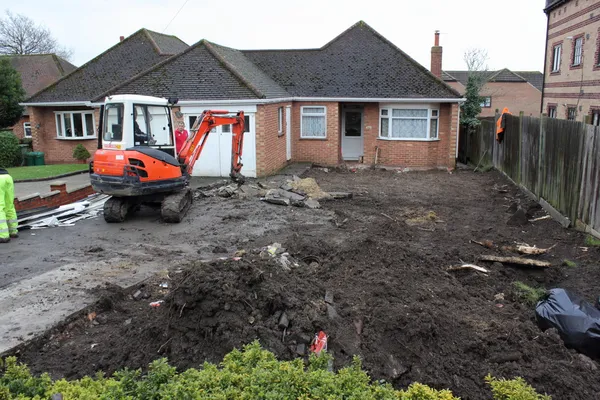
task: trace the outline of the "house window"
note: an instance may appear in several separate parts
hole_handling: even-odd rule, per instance
[[[88,139],[96,137],[95,130],[95,120],[93,111],[66,111],[64,112],[55,112],[57,135],[58,139],[69,139],[73,140]]]
[[[438,138],[439,125],[438,121],[439,117],[439,110],[435,109],[391,108],[381,108],[380,113],[380,138],[392,139],[429,140]]]
[[[556,118],[556,107],[554,106],[549,106],[548,109],[548,117],[551,118]]]
[[[562,46],[560,43],[559,45],[555,45],[553,48],[553,54],[552,71],[550,72],[559,72],[560,68],[561,56]]]
[[[577,66],[581,65],[582,61],[583,43],[583,37],[578,37],[580,38],[575,39],[574,51],[573,56],[573,61],[572,66]]]
[[[301,138],[326,138],[326,107],[322,106],[308,106],[304,107],[301,107]]]
[[[576,108],[574,107],[568,107],[567,110],[567,119],[570,120],[575,120],[576,116]]]
[[[23,122],[24,136],[24,137],[29,138],[33,137],[32,136],[31,127],[31,123],[29,122],[25,122],[24,124]]]
[[[491,98],[490,96],[486,96],[481,98],[482,100],[480,104],[481,107],[484,108],[491,108]]]
[[[278,132],[279,136],[283,135],[283,107],[279,107],[278,110]]]

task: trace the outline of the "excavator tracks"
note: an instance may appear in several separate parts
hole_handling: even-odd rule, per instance
[[[126,218],[131,208],[131,204],[127,198],[121,197],[111,197],[105,202],[103,212],[105,221],[109,223],[118,223],[123,222]]]
[[[182,220],[191,206],[193,199],[192,191],[188,188],[182,190],[173,194],[166,196],[162,202],[161,209],[161,214],[162,218],[165,222],[178,223]]]

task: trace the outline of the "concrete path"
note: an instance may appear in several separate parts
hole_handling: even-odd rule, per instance
[[[62,181],[67,183],[67,191],[90,183],[88,172],[84,173],[62,178],[55,178],[43,181],[33,182],[15,183],[15,197],[20,198],[38,193],[42,195],[50,192],[50,183],[57,181]]]

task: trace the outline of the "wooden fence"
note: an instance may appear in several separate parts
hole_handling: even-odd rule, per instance
[[[600,128],[580,122],[547,118],[541,118],[507,115],[505,135],[501,145],[495,139],[495,122],[484,119],[478,129],[472,133],[460,132],[469,136],[460,143],[465,143],[466,147],[462,152],[465,161],[475,164],[492,165],[527,190],[544,205],[548,204],[566,218],[565,226],[574,223],[579,228],[600,237]]]

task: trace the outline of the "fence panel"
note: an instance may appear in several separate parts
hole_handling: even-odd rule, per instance
[[[523,117],[522,130],[521,161],[521,171],[520,173],[522,185],[526,187],[532,192],[537,195],[539,158],[540,118],[528,117]]]
[[[495,139],[495,123],[490,120],[483,120],[480,126],[469,139],[466,151],[472,163],[481,161],[482,165],[493,163],[494,167],[503,172],[515,182],[519,183],[537,196],[542,197],[556,209],[572,221],[580,220],[595,230],[597,235],[600,230],[600,127],[595,127],[579,122],[565,120],[506,115],[504,141],[500,145]]]
[[[579,218],[597,231],[600,231],[600,195],[599,191],[600,169],[600,133],[598,127],[588,126],[585,132],[585,137],[583,143],[581,167],[583,171],[582,175],[578,214]]]

